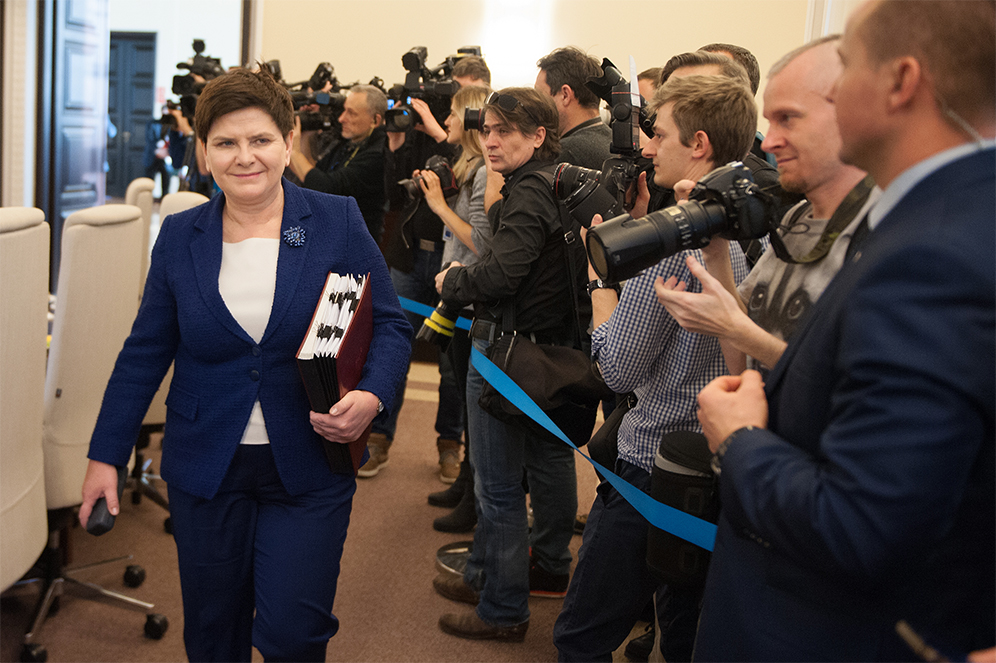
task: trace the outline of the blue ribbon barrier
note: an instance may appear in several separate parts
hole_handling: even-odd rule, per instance
[[[402,308],[427,318],[430,317],[434,309],[429,306],[404,297],[399,297]],[[469,331],[471,325],[471,321],[463,317],[458,317],[456,323],[456,327],[465,330]]]
[[[520,387],[476,348],[472,348],[471,363],[486,381],[524,413],[552,434],[570,446],[585,459],[652,525],[709,551],[713,549],[717,529],[716,525],[657,501],[583,453],[535,403]],[[414,313],[427,317],[434,311],[431,307],[399,296],[402,307]],[[470,329],[470,321],[462,317],[457,320],[457,328]]]

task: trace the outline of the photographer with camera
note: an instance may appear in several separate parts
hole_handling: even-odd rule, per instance
[[[306,188],[332,194],[350,196],[356,200],[372,237],[379,242],[383,226],[385,197],[384,188],[384,160],[385,132],[382,125],[388,102],[383,91],[373,85],[353,85],[346,96],[343,110],[338,119],[342,129],[342,141],[316,163],[303,150],[302,145],[307,145],[311,137],[302,135],[300,117],[295,116],[295,132],[290,167]]]
[[[688,265],[692,275],[702,283],[701,293],[687,293],[675,278],[655,284],[659,300],[679,323],[689,331],[718,337],[723,348],[731,374],[738,375],[748,366],[765,372],[776,363],[799,323],[843,264],[845,252],[858,221],[879,196],[864,172],[839,160],[840,137],[829,95],[841,67],[836,50],[840,36],[832,35],[809,43],[785,55],[772,67],[764,97],[764,116],[770,121],[764,147],[778,158],[781,187],[792,193],[803,194],[807,197],[785,214],[774,245],[765,252],[738,291],[730,281],[721,282],[691,258]],[[703,250],[710,264],[725,257]]]
[[[728,372],[717,340],[683,330],[656,302],[653,287],[656,278],[674,276],[688,280],[687,257],[701,254],[690,250],[672,254],[625,283],[621,296],[590,269],[593,318],[592,353],[608,386],[619,393],[634,392],[637,403],[624,415],[618,434],[615,473],[649,494],[654,460],[663,436],[679,431],[702,431],[696,419],[695,393],[712,379]],[[562,661],[612,660],[612,653],[623,643],[652,595],[663,588],[647,564],[648,522],[606,482],[602,483],[590,512],[575,572],[561,613],[554,628],[554,641]],[[654,136],[643,152],[653,160],[655,184],[670,189],[683,179],[698,180],[719,165],[745,158],[756,130],[757,110],[746,82],[719,76],[691,76],[672,80],[657,89],[648,109],[655,114]],[[658,594],[658,613],[664,633],[662,651],[667,661],[690,661],[702,583],[689,587],[668,589],[665,615],[661,610],[665,603]],[[730,254],[731,278],[740,281],[748,272],[739,244],[716,238],[712,241]]]
[[[432,307],[439,303],[433,282],[442,265],[445,225],[428,204],[423,204],[420,186],[406,187],[413,173],[426,169],[430,161],[448,163],[458,150],[446,140],[448,135],[435,115],[442,117],[441,108],[450,109],[453,94],[459,86],[449,75],[467,55],[451,56],[433,69],[426,66],[427,49],[416,45],[401,57],[407,72],[405,84],[392,87],[392,98],[400,97],[388,115],[385,166],[387,190],[391,211],[401,221],[392,227],[383,242],[385,256],[391,268],[391,277],[398,295]],[[455,480],[450,462],[454,451],[458,451],[466,427],[463,414],[463,394],[446,353],[439,353],[440,386],[435,428],[441,468],[448,467],[439,477],[447,483]],[[393,440],[404,395],[403,385],[390,415],[375,419],[368,443],[371,459],[360,469],[360,477],[373,477],[388,463],[388,452]],[[422,317],[408,311],[409,320],[416,330],[422,325]]]
[[[459,189],[450,208],[438,174],[430,169],[416,171],[414,181],[421,189],[427,204],[446,226],[442,264],[458,263],[468,265],[477,262],[479,255],[490,246],[491,230],[484,207],[485,192],[491,175],[484,161],[478,131],[463,124],[467,108],[480,112],[489,91],[486,87],[464,86],[454,95],[450,114],[445,121],[448,132],[448,143],[459,146],[460,152],[454,159],[451,173],[443,172]],[[429,495],[429,504],[454,507],[452,512],[434,520],[433,527],[439,531],[470,532],[477,522],[472,471],[470,465],[469,444],[465,444],[464,460],[460,462],[458,443],[440,438],[437,443],[439,453],[440,477],[444,482],[453,481],[449,489]],[[430,336],[446,351],[460,395],[465,393],[471,346],[468,333],[452,326],[455,319],[463,311],[451,310],[445,302],[441,306],[449,317],[439,320],[440,308],[424,323],[418,338]],[[467,417],[464,403],[464,422]]]
[[[502,421],[478,406],[485,380],[472,365],[468,374],[467,396],[472,463],[480,518],[475,534],[473,549],[462,578],[445,573],[434,579],[434,588],[444,597],[478,606],[474,612],[442,615],[440,629],[457,637],[522,642],[529,624],[529,595],[560,596],[566,589],[572,557],[569,547],[577,503],[576,478],[573,449],[549,435],[539,435],[522,423]],[[488,212],[493,235],[491,245],[472,266],[454,263],[435,278],[442,300],[459,305],[473,303],[476,312],[471,332],[474,347],[486,355],[498,344],[506,326],[537,344],[573,347],[579,314],[571,297],[572,280],[583,288],[584,273],[570,274],[568,251],[575,251],[579,269],[583,264],[582,246],[565,242],[561,211],[550,187],[554,160],[559,151],[558,118],[552,99],[530,88],[507,88],[488,96],[482,132],[485,154],[493,169],[506,178],[501,198]],[[525,467],[535,522],[529,532],[523,474]],[[590,435],[595,413],[593,408],[584,437]]]
[[[557,107],[561,140],[561,153],[557,161],[596,170],[601,169],[604,161],[611,157],[612,129],[603,122],[599,113],[600,98],[585,84],[589,79],[601,77],[603,73],[599,61],[575,47],[566,47],[556,49],[536,62],[539,69],[534,86],[536,90],[551,97]]]

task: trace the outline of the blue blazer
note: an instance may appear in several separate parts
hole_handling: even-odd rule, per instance
[[[707,583],[694,659],[702,661],[727,660],[917,660],[893,632],[896,620],[905,619],[935,647],[964,652],[994,645],[996,494],[994,449],[996,266],[996,179],[994,151],[989,150],[957,160],[930,175],[900,201],[830,284],[768,378],[769,428],[740,434],[724,456],[721,480],[722,514]]]
[[[395,392],[407,368],[412,331],[400,307],[385,263],[353,199],[303,190],[285,180],[282,232],[294,227],[304,229],[305,241],[300,247],[280,242],[274,300],[268,324],[260,343],[255,343],[230,314],[217,288],[222,254],[223,193],[204,205],[166,218],[154,247],[150,269],[140,310],[110,378],[90,445],[89,458],[120,466],[127,463],[145,412],[171,362],[175,370],[168,394],[161,473],[170,486],[204,498],[214,497],[236,451],[256,400],[260,401],[277,469],[285,488],[293,495],[327,485],[333,480],[319,440],[309,421],[310,406],[294,359],[329,272],[371,275],[374,333],[359,389],[375,393],[385,405],[393,403]]]

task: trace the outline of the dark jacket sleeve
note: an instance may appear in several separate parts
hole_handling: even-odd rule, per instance
[[[559,211],[540,178],[526,178],[517,184],[513,193],[500,207],[496,205],[492,212],[500,215],[490,248],[474,265],[452,269],[448,272],[443,285],[442,296],[444,300],[466,304],[476,302],[491,302],[515,294],[539,257],[551,232],[551,223],[559,221]]]

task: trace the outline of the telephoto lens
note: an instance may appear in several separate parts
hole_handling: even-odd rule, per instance
[[[605,219],[618,216],[624,211],[617,202],[616,198],[604,183],[602,171],[561,163],[554,172],[554,193],[557,199],[562,200],[573,219],[586,228],[590,227],[593,215],[599,214]]]
[[[435,343],[442,351],[446,350],[455,332],[456,324],[461,308],[441,301],[430,316],[425,319],[416,336],[417,339]]]
[[[690,194],[688,202],[652,212],[638,219],[625,214],[590,229],[587,235],[587,249],[592,266],[602,280],[615,283],[632,277],[663,259],[684,250],[703,248],[717,235],[730,240],[747,240],[760,238],[777,227],[779,220],[779,204],[777,199],[760,190],[754,182],[750,170],[739,162],[731,162],[712,171],[698,182]]]

